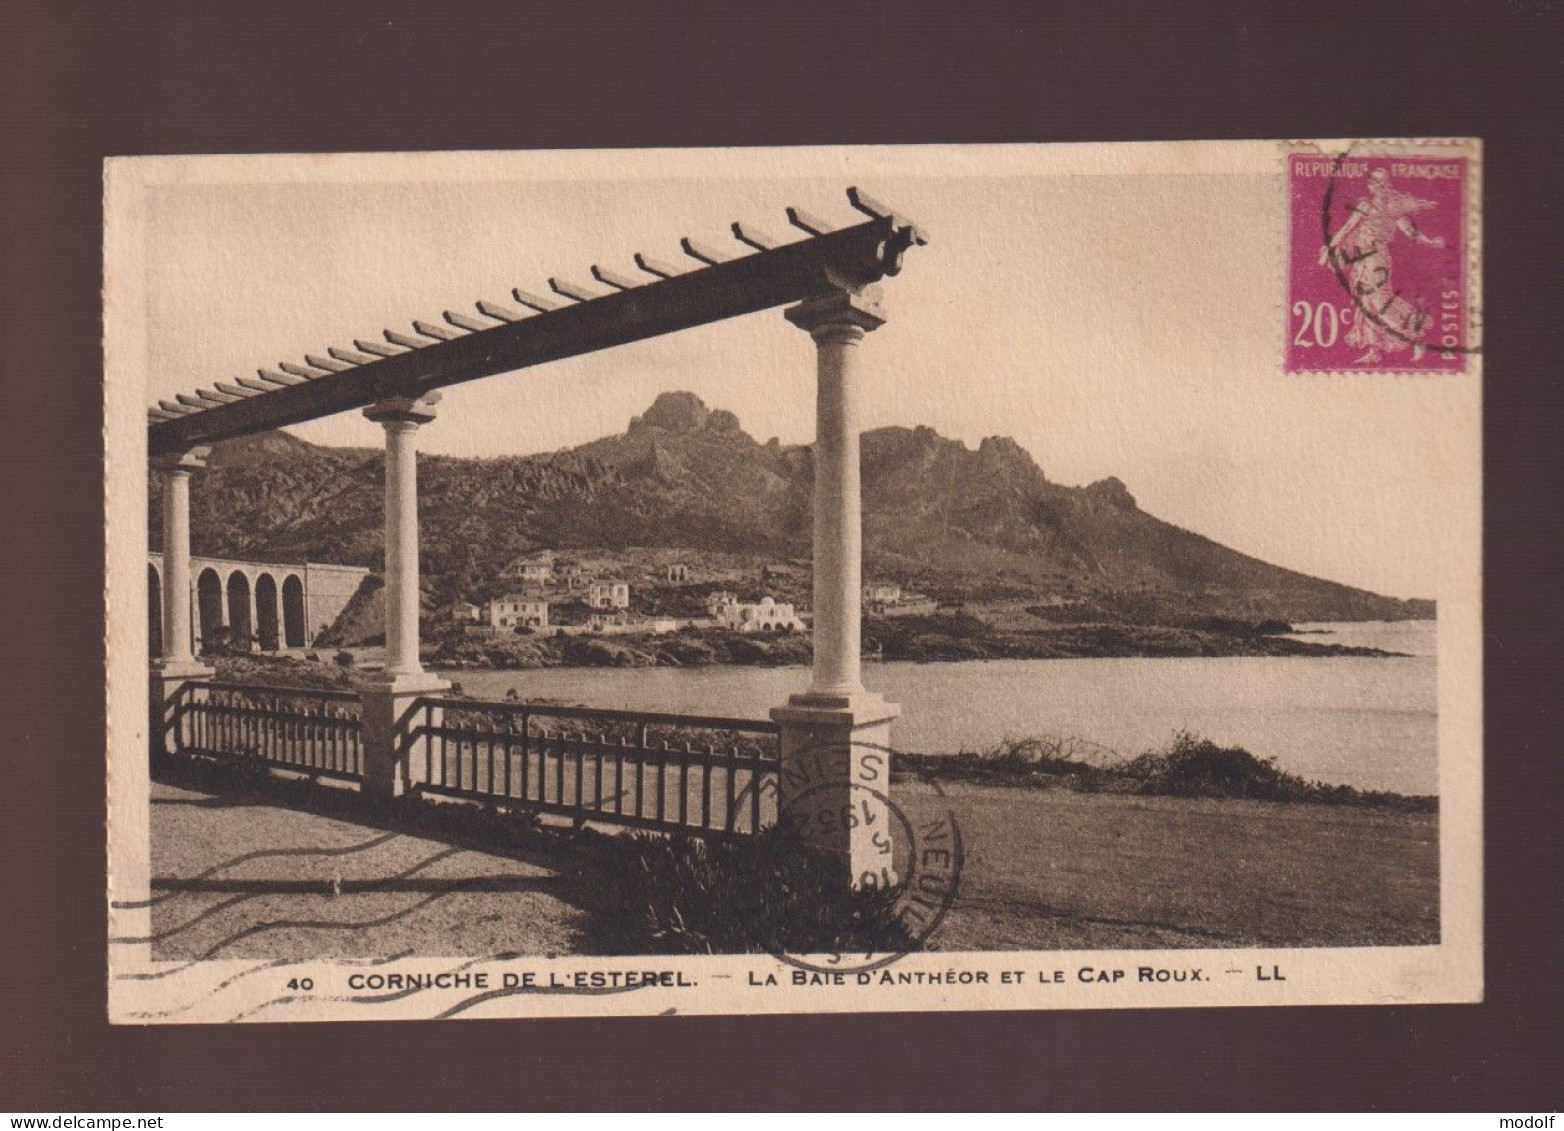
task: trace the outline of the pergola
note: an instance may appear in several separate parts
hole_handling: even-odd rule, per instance
[[[554,276],[543,294],[515,288],[508,303],[478,300],[471,313],[448,309],[438,321],[413,321],[411,333],[387,329],[383,341],[355,340],[352,349],[337,347],[159,402],[149,410],[148,453],[164,473],[163,655],[155,667],[154,691],[165,703],[184,683],[211,676],[190,648],[189,482],[211,443],[356,409],[385,427],[386,667],[376,690],[363,698],[367,785],[388,793],[397,789],[395,730],[413,699],[447,687],[420,666],[416,432],[435,419],[440,389],[780,306],[817,343],[817,417],[814,502],[814,650],[811,686],[771,712],[782,728],[783,779],[808,809],[861,805],[853,784],[885,779],[883,764],[894,706],[864,691],[860,677],[861,511],[856,346],[886,319],[876,283],[899,272],[905,251],[927,240],[916,224],[852,187],[848,201],[866,219],[839,229],[795,207],[786,216],[803,237],[786,243],[741,222],[730,227],[738,246],[718,248],[684,238],[678,264],[636,253],[635,276],[594,264],[589,285]],[[869,850],[861,823],[824,837],[858,875]]]

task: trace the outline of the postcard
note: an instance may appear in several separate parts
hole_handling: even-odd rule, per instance
[[[105,162],[109,888],[110,1020],[120,1024],[1462,1002],[1482,1000],[1481,143],[1439,138],[1047,145],[122,157]]]

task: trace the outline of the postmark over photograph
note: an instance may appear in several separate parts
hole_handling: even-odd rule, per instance
[[[1303,142],[122,158],[105,166],[110,1014],[120,1024],[753,1013],[1455,1002],[1481,999],[1480,147],[1475,141]],[[1290,309],[1286,352],[1276,349],[1280,294]],[[1449,381],[1344,380],[1422,371]]]
[[[1466,204],[1474,186],[1472,158],[1465,147],[1447,143],[1402,146],[1363,143],[1333,153],[1311,148],[1286,155],[1289,202],[1288,328],[1287,371],[1465,373],[1468,356],[1480,347],[1470,272],[1470,213]]]

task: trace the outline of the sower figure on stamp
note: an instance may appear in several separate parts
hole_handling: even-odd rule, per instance
[[[1414,363],[1422,358],[1429,319],[1425,311],[1402,296],[1393,286],[1391,246],[1398,232],[1422,246],[1444,248],[1443,238],[1425,236],[1409,217],[1434,207],[1433,203],[1392,188],[1385,170],[1373,170],[1367,180],[1367,193],[1320,250],[1319,263],[1341,273],[1358,307],[1358,315],[1344,338],[1349,344],[1366,349],[1356,364],[1373,365],[1381,360],[1385,352],[1394,353],[1412,346]]]

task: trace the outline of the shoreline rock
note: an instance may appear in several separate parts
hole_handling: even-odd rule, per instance
[[[1221,631],[1178,627],[1113,624],[1065,625],[1042,630],[1007,632],[956,615],[871,623],[865,627],[865,660],[928,663],[1010,659],[1310,657],[1394,658],[1407,654],[1373,648],[1303,641],[1272,633]],[[450,640],[425,657],[433,666],[450,670],[535,670],[544,668],[753,666],[770,667],[808,664],[812,655],[808,633],[761,637],[728,633],[705,632],[603,637],[530,637]]]

